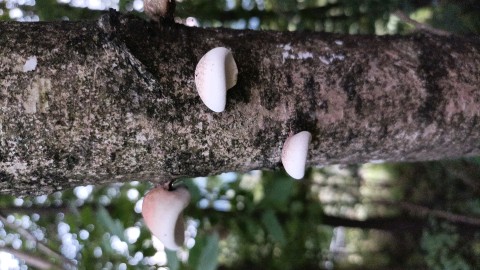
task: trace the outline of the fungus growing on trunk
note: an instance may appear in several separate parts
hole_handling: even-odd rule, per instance
[[[184,239],[184,228],[183,211],[190,201],[190,194],[186,187],[178,187],[172,190],[168,190],[163,187],[156,187],[149,192],[144,198],[142,208],[142,215],[148,228],[164,245],[167,249],[176,250],[183,245]]]
[[[209,51],[201,58],[196,67],[195,74],[195,82],[197,90],[201,99],[208,108],[216,112],[220,112],[224,111],[226,103],[226,91],[234,86],[237,81],[238,69],[232,54],[231,51],[223,47],[218,47]]]
[[[282,151],[281,159],[284,167],[286,171],[291,177],[296,179],[300,179],[304,177],[305,169],[306,162],[308,153],[308,148],[311,138],[311,133],[307,131],[303,131],[289,137],[285,142]]]

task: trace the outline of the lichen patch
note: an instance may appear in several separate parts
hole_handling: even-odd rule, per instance
[[[26,113],[33,114],[38,112],[36,111],[42,112],[40,113],[45,113],[49,107],[49,93],[51,90],[52,85],[51,84],[51,80],[42,78],[33,83],[27,90],[25,99],[23,101],[23,107]]]
[[[323,63],[327,65],[328,65],[335,61],[342,61],[345,59],[345,55],[341,54],[342,53],[337,54],[335,53],[331,53],[333,54],[328,54],[323,56],[319,56],[319,60]]]
[[[284,64],[287,59],[296,60],[302,60],[309,59],[314,57],[313,53],[306,51],[301,51],[295,52],[294,48],[292,47],[290,43],[287,44],[282,44],[277,46],[277,47],[282,49],[282,64],[283,62]]]
[[[26,113],[33,114],[37,112],[37,103],[38,103],[40,99],[40,95],[39,88],[35,85],[30,86],[32,87],[27,88],[27,96],[23,103],[23,106]]]
[[[0,166],[1,170],[7,172],[7,173],[16,177],[20,174],[25,174],[27,171],[27,163],[25,162],[19,161],[16,161],[12,162],[4,162],[0,163]]]
[[[23,66],[23,72],[35,71],[37,64],[37,57],[35,56],[30,56],[26,61],[24,65]]]

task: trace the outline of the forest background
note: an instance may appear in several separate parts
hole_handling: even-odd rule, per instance
[[[309,169],[304,180],[294,181],[283,172],[255,171],[245,174],[228,172],[218,176],[183,179],[194,197],[187,211],[187,238],[185,248],[177,252],[165,251],[160,243],[151,237],[141,218],[141,204],[143,196],[153,185],[133,180],[129,183],[104,186],[84,186],[43,196],[18,198],[6,195],[0,196],[0,269],[25,269],[29,266],[35,269],[149,269],[153,266],[163,266],[172,269],[444,269],[476,269],[480,264],[480,157],[432,162],[338,165]],[[176,16],[184,22],[192,16],[201,27],[226,27],[238,29],[297,31],[309,30],[348,34],[402,35],[421,30],[437,29],[463,35],[478,35],[480,31],[480,3],[473,0],[446,0],[374,1],[323,0],[270,1],[229,0],[225,1],[186,0],[177,2]],[[22,21],[95,20],[108,8],[144,16],[142,0],[59,0],[0,0],[0,19]]]

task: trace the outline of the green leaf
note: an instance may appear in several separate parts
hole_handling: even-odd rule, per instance
[[[118,220],[113,220],[109,213],[103,206],[99,206],[97,213],[97,216],[101,225],[105,228],[105,230],[119,237],[122,241],[126,241],[124,234],[124,229],[122,223]]]
[[[82,207],[80,212],[82,224],[93,224],[96,222],[94,213],[90,205],[86,205]]]
[[[167,266],[168,266],[170,270],[178,270],[180,266],[176,251],[172,251],[167,249],[165,251],[167,258]]]
[[[191,201],[198,201],[202,198],[202,194],[200,190],[196,184],[194,183],[192,179],[185,179],[183,182],[183,183],[187,188],[188,189],[191,196]]]
[[[290,197],[295,189],[294,188],[294,183],[295,183],[292,179],[285,177],[279,176],[281,177],[276,177],[270,180],[265,182],[264,190],[265,196],[262,203],[272,206],[277,209],[286,209],[286,207]]]
[[[262,222],[266,229],[270,237],[276,242],[283,246],[284,245],[286,244],[286,240],[284,232],[280,223],[277,218],[275,214],[272,210],[268,210],[262,214]]]
[[[201,253],[199,262],[197,268],[199,270],[214,270],[216,269],[218,264],[219,244],[219,237],[217,233],[213,233],[207,237],[205,245],[204,245]]]
[[[107,233],[105,233],[105,234],[101,236],[101,244],[104,254],[113,254],[114,252],[110,242],[110,235]]]
[[[195,239],[195,244],[191,250],[190,248],[188,260],[188,265],[198,265],[205,241],[205,237],[202,235],[198,235]]]

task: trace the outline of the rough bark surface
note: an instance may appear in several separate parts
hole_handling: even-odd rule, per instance
[[[94,22],[0,23],[0,192],[20,195],[46,193],[82,184],[99,184],[132,180],[166,181],[176,177],[216,174],[225,171],[246,171],[259,168],[276,169],[281,168],[280,156],[283,143],[290,133],[308,130],[313,136],[309,157],[309,165],[365,162],[373,160],[402,161],[428,160],[480,154],[480,39],[476,37],[437,36],[424,33],[410,36],[354,36],[307,32],[278,32],[191,28],[176,24],[162,25],[111,12]],[[239,71],[238,84],[228,92],[226,110],[222,113],[213,113],[199,100],[194,83],[195,66],[204,53],[218,45],[232,49]],[[38,59],[34,71],[23,72],[24,63],[33,55]]]

